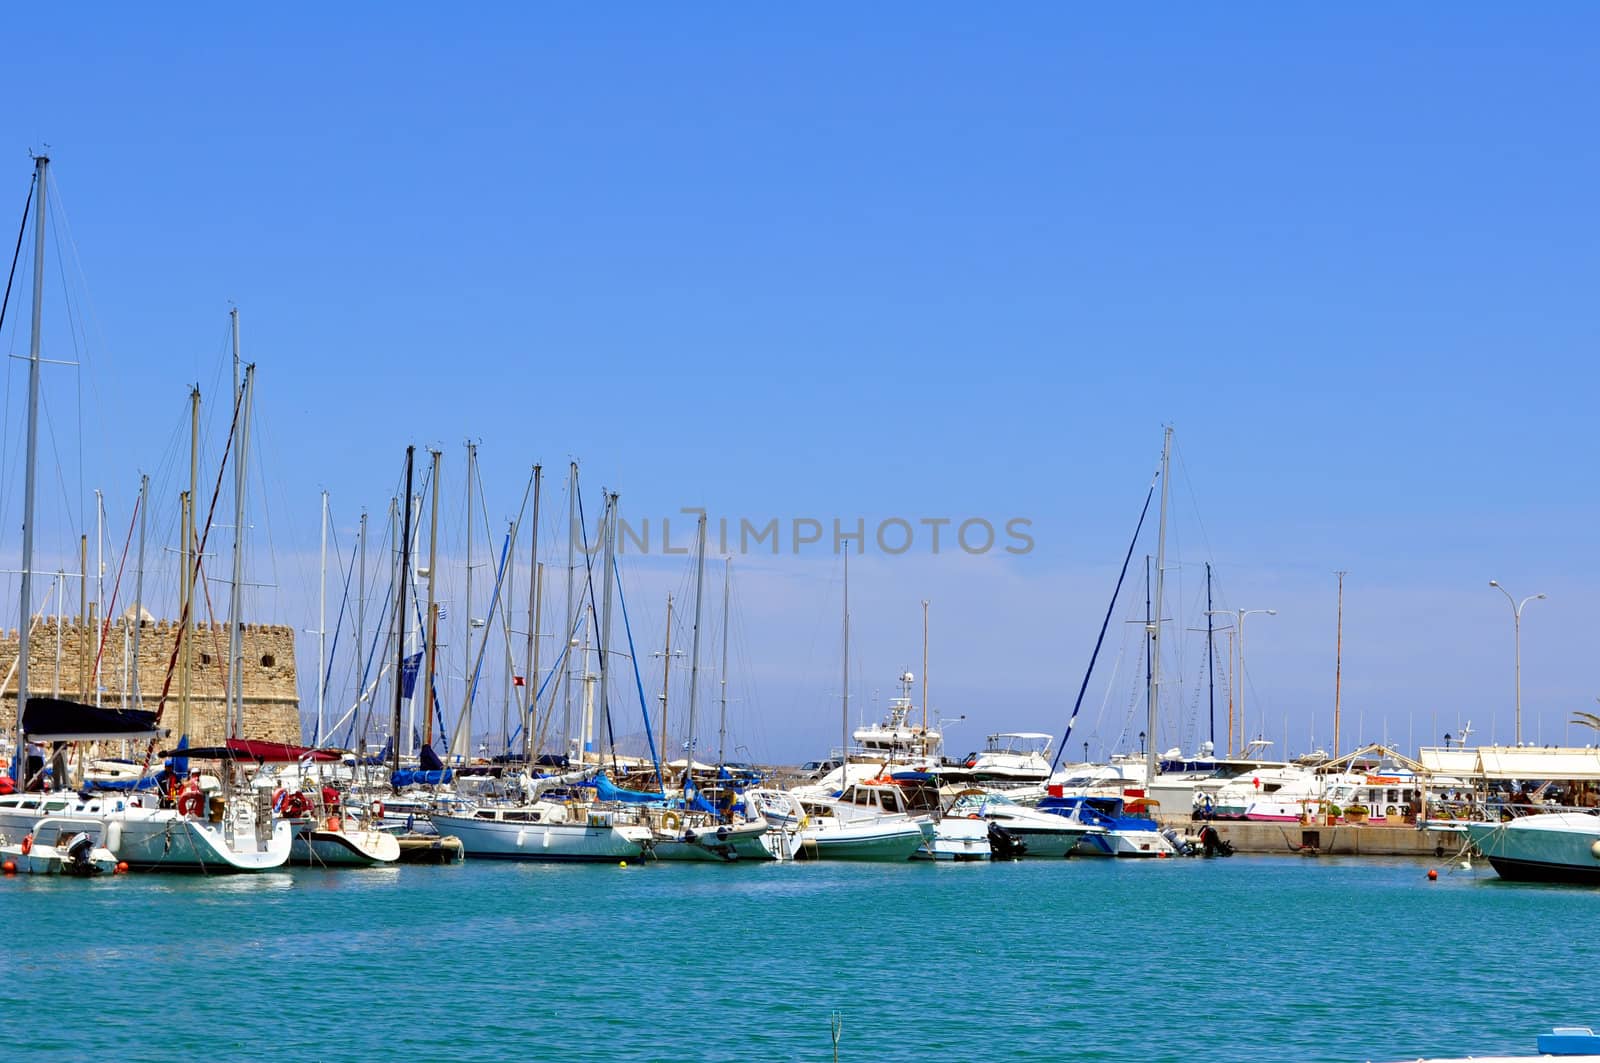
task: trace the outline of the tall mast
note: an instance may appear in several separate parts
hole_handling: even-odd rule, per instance
[[[100,672],[104,648],[104,563],[103,554],[104,508],[102,491],[98,487],[95,491],[96,519],[96,587],[94,625],[95,637],[94,641],[95,653],[91,678],[94,690],[94,703],[98,708],[101,704],[101,689]]]
[[[198,443],[201,394],[197,385],[191,392],[191,426],[190,483],[184,520],[184,601],[182,638],[182,653],[180,735],[187,735],[191,724],[192,652],[195,607],[196,571],[199,566],[196,512],[198,481]]]
[[[431,460],[431,495],[428,576],[428,597],[425,618],[426,625],[423,676],[424,684],[422,697],[424,706],[424,744],[432,745],[432,723],[435,715],[434,694],[434,675],[436,656],[438,617],[438,607],[436,601],[436,582],[438,539],[437,530],[442,452],[433,448],[430,452]]]
[[[609,673],[608,658],[611,653],[611,628],[616,538],[618,522],[618,494],[611,493],[607,495],[605,529],[602,535],[602,545],[605,552],[602,573],[604,583],[598,656],[600,708],[608,723],[606,741],[614,755],[614,736],[610,733],[609,722],[608,679]],[[597,762],[601,761],[597,751]]]
[[[390,594],[391,602],[398,603],[401,583],[399,566],[400,560],[400,518],[397,497],[391,497],[389,511],[390,575],[391,579]],[[396,603],[390,611],[388,626],[389,636],[396,645],[400,643],[398,628],[399,608]],[[403,687],[403,670],[395,670],[393,679],[396,689]],[[391,745],[397,745],[401,736],[392,732],[390,739]]]
[[[578,467],[574,460],[569,466],[568,496],[569,502],[569,518],[567,526],[566,608],[565,622],[561,637],[564,641],[563,649],[565,654],[564,680],[562,684],[563,700],[563,727],[564,733],[563,752],[570,751],[572,736],[572,704],[573,654],[571,650],[575,642],[574,585],[574,551],[578,532],[577,521],[576,496]],[[586,655],[584,668],[588,669]]]
[[[1212,613],[1212,571],[1210,562],[1206,562],[1207,622],[1207,671],[1210,735],[1213,757],[1216,751],[1215,738],[1215,706],[1213,661],[1214,663],[1214,619]]]
[[[29,673],[32,579],[38,425],[41,366],[40,354],[45,251],[48,156],[35,157],[35,238],[32,313],[29,362],[28,400],[20,591],[19,654],[15,725],[17,768],[14,779],[22,790],[27,764],[27,755],[22,721],[29,694]]]
[[[1161,470],[1161,502],[1155,570],[1154,609],[1148,626],[1151,658],[1151,678],[1148,697],[1146,788],[1154,783],[1157,773],[1157,714],[1161,681],[1160,636],[1164,581],[1165,539],[1169,490],[1168,490],[1172,428],[1168,425],[1164,431]]]
[[[355,645],[356,649],[357,702],[355,707],[352,728],[358,727],[362,703],[366,700],[365,677],[365,616],[367,593],[366,589],[368,516],[364,507],[360,515],[358,538],[359,567]]]
[[[89,685],[91,680],[89,654],[91,645],[86,637],[90,629],[90,620],[88,610],[87,565],[87,535],[80,535],[80,601],[79,624],[80,635],[79,648],[79,673],[78,694],[79,700],[88,701]]]
[[[400,546],[399,586],[396,594],[397,652],[395,692],[391,730],[391,769],[396,773],[399,769],[400,735],[404,687],[403,678],[405,659],[405,633],[406,585],[410,565],[411,501],[413,482],[414,446],[407,446],[406,463],[403,528]]]
[[[923,619],[922,658],[922,748],[924,757],[929,756],[929,731],[928,672],[929,620],[929,600],[921,600]]]
[[[731,557],[726,557],[725,561],[722,630],[722,657],[720,673],[720,694],[718,762],[719,771],[725,762],[725,743],[727,696],[727,680],[729,637],[729,609],[731,574]]]
[[[318,744],[322,743],[325,723],[326,628],[327,531],[329,511],[328,492],[324,489],[321,493],[321,517],[320,532],[321,536],[320,559],[318,653],[318,671],[316,679],[317,701],[317,715],[313,743]]]
[[[146,525],[148,507],[149,475],[141,474],[139,497],[139,544],[135,578],[134,624],[132,647],[131,694],[131,706],[139,709],[141,700],[140,679],[140,645],[144,612],[143,603],[143,590],[145,563]]]
[[[1336,573],[1338,580],[1338,596],[1336,638],[1336,673],[1332,755],[1335,760],[1339,755],[1341,713],[1342,649],[1342,582],[1346,571],[1341,570]]]
[[[241,389],[237,394],[240,407],[239,446],[235,457],[234,512],[234,535],[230,597],[230,635],[228,680],[227,733],[229,737],[239,737],[243,728],[242,570],[242,547],[247,489],[247,444],[253,388],[253,366],[245,369]],[[320,698],[321,680],[319,671],[319,737],[320,733]],[[237,329],[237,311],[233,315],[235,334]],[[237,359],[237,336],[235,336],[235,355]]]
[[[510,604],[514,591],[516,543],[520,532],[519,521],[509,521],[502,567],[505,593],[504,604],[500,610],[505,640],[506,664],[503,681],[501,741],[502,745],[501,752],[509,756],[510,744],[509,714],[513,694],[514,658],[511,645]],[[489,620],[492,621],[496,596],[492,594]],[[487,648],[488,632],[486,627],[484,647]]]
[[[473,491],[476,445],[469,440],[466,444],[467,467],[466,472],[466,531],[465,564],[466,574],[464,602],[465,610],[465,661],[470,663],[472,659],[472,628],[473,624],[472,605],[473,575],[472,551],[473,541]],[[472,701],[474,692],[469,674],[466,678],[467,691],[462,716],[457,725],[459,732],[454,745],[470,758],[472,747]]]
[[[672,629],[674,597],[670,592],[667,596],[664,647],[662,654],[663,662],[662,684],[660,698],[661,707],[660,746],[661,756],[667,756],[670,663],[672,656]]]
[[[528,714],[526,724],[528,729],[525,733],[525,752],[530,763],[538,756],[538,745],[542,730],[537,729],[540,663],[538,638],[542,637],[541,627],[544,562],[537,562],[534,567],[534,605],[532,618],[534,639],[531,666],[527,680],[528,688]]]
[[[841,777],[840,788],[842,793],[848,783],[849,739],[849,657],[850,629],[848,566],[849,549],[846,541],[843,564],[842,674],[841,718],[842,730],[841,759]]]
[[[688,787],[694,764],[700,654],[701,627],[706,531],[706,516],[703,510],[698,518],[697,527],[696,593],[692,636],[691,671],[687,731],[687,749],[684,788]]]
[[[524,750],[527,759],[531,762],[535,754],[533,730],[536,722],[539,666],[538,655],[540,588],[542,568],[538,560],[538,547],[542,485],[542,465],[536,463],[533,468],[534,488],[530,553],[530,577],[528,633],[525,657],[524,688],[525,711],[523,720]]]

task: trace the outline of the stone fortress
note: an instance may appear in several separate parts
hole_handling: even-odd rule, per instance
[[[249,624],[242,627],[244,737],[299,744],[301,740],[293,629],[289,626]],[[35,623],[30,640],[30,693],[94,703],[94,683],[89,680],[96,654],[97,636],[95,623],[84,624],[76,617],[42,617]],[[191,648],[192,673],[189,720],[189,744],[199,746],[220,744],[225,738],[225,710],[229,632],[224,623],[197,623]],[[180,689],[181,653],[174,664],[173,652],[180,629],[178,622],[152,619],[145,615],[139,635],[138,682],[142,708],[156,710],[171,664],[174,670],[160,724],[177,738],[181,718]],[[133,619],[127,615],[106,625],[100,671],[100,705],[121,708],[125,689],[132,688]],[[0,637],[0,680],[4,680],[4,693],[0,700],[0,728],[11,734],[15,728],[18,633],[13,627]]]

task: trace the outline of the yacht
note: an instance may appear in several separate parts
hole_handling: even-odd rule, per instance
[[[1465,825],[1468,836],[1501,878],[1512,880],[1600,884],[1600,818],[1591,811],[1556,811],[1526,815],[1503,822],[1469,822]]]
[[[1121,798],[1082,796],[1046,797],[1039,804],[1040,810],[1092,826],[1102,827],[1102,831],[1086,834],[1076,851],[1084,855],[1126,858],[1167,857],[1177,856],[1177,850],[1162,833],[1154,820],[1138,814]]]
[[[969,756],[965,765],[976,781],[1003,784],[1044,783],[1052,773],[1048,755],[1053,741],[1053,735],[1031,732],[1014,732],[989,735],[983,752]]]
[[[470,811],[432,814],[432,821],[438,832],[459,837],[468,857],[549,861],[619,861],[638,858],[654,843],[652,828],[633,821],[615,810],[596,808],[581,803],[538,800],[526,804],[502,806],[482,806]]]
[[[905,862],[930,840],[922,825],[903,814],[870,814],[866,806],[819,795],[803,797],[792,791],[754,788],[745,792],[745,798],[772,827],[764,837],[768,848],[780,859],[816,859],[885,862]]]
[[[1071,855],[1085,836],[1106,832],[1105,826],[1088,823],[1021,805],[1003,794],[978,790],[967,790],[956,796],[947,813],[947,818],[976,820],[995,825],[1023,845],[1021,856],[1059,858]]]

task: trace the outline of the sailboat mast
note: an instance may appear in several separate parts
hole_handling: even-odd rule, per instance
[[[700,656],[701,626],[706,535],[706,514],[702,511],[698,519],[697,536],[696,588],[694,618],[692,634],[691,669],[686,747],[686,763],[683,786],[687,790],[692,773],[694,761]]]
[[[577,462],[569,462],[569,480],[568,484],[569,516],[567,527],[566,603],[565,623],[561,635],[565,655],[564,678],[562,685],[563,701],[563,753],[570,751],[573,737],[572,716],[573,646],[575,642],[574,583],[575,548],[578,531],[577,522],[576,495],[578,471]],[[585,655],[585,670],[588,660]]]
[[[430,449],[431,463],[430,475],[431,487],[428,578],[428,597],[425,618],[426,623],[423,676],[424,732],[424,744],[431,745],[434,714],[434,676],[438,620],[438,607],[436,601],[437,548],[438,544],[437,529],[442,451]]]
[[[921,600],[923,617],[922,658],[922,749],[924,758],[930,756],[929,745],[929,714],[928,691],[929,601]]]
[[[476,457],[476,445],[469,440],[466,444],[467,459],[466,480],[466,522],[464,618],[465,626],[465,661],[470,663],[472,659],[472,605],[473,571],[472,553],[473,539],[473,488]],[[472,680],[469,674],[466,678],[467,691],[462,714],[457,726],[459,733],[452,743],[452,747],[461,749],[470,758],[473,738],[472,725],[472,700],[475,692],[472,688]]]
[[[1211,564],[1206,562],[1207,623],[1207,670],[1210,738],[1214,757],[1215,753],[1215,706],[1214,683],[1214,626],[1212,595],[1212,573]]]
[[[672,656],[672,629],[674,597],[670,592],[667,596],[664,647],[662,655],[663,661],[663,670],[660,700],[661,705],[660,752],[664,758],[667,754],[670,663]]]
[[[367,573],[367,554],[368,514],[364,507],[360,515],[358,538],[358,552],[359,562],[356,631],[355,643],[356,651],[357,702],[354,710],[352,730],[359,725],[361,706],[366,699],[365,678],[365,617],[367,593],[366,581]]]
[[[325,715],[326,633],[327,532],[329,511],[328,492],[324,489],[321,493],[319,608],[318,649],[318,671],[316,680],[317,700],[317,715],[313,743],[320,744],[324,739]]]
[[[94,689],[94,704],[101,707],[101,681],[100,672],[104,649],[104,557],[103,552],[104,512],[103,493],[98,487],[95,491],[96,521],[96,586],[94,624],[95,636],[94,640],[95,654],[91,678]]]
[[[533,746],[537,709],[539,663],[538,658],[540,588],[542,569],[538,559],[538,549],[542,488],[542,465],[536,463],[533,468],[534,487],[530,552],[530,575],[528,632],[525,656],[523,733],[525,758],[531,762],[535,753]]]
[[[1165,539],[1168,508],[1172,428],[1168,425],[1164,431],[1161,470],[1161,500],[1155,573],[1155,593],[1154,610],[1149,623],[1149,633],[1151,660],[1151,678],[1148,697],[1146,780],[1147,791],[1156,779],[1158,762],[1157,753],[1157,715],[1161,680],[1160,637],[1164,582]]]
[[[725,762],[725,745],[727,694],[727,680],[729,637],[729,610],[731,575],[731,557],[725,558],[722,634],[722,656],[720,674],[720,695],[718,759],[719,772]]]
[[[398,772],[399,766],[402,707],[404,696],[405,635],[406,585],[410,565],[411,499],[413,484],[414,446],[407,446],[406,455],[403,531],[400,541],[399,585],[396,593],[397,653],[394,705],[391,723],[391,772]]]
[[[599,707],[607,722],[606,746],[614,756],[614,734],[610,733],[609,720],[608,679],[610,670],[608,659],[611,654],[612,610],[614,583],[615,547],[618,519],[617,513],[619,497],[617,493],[609,493],[606,497],[604,529],[601,540],[604,551],[602,578],[604,583],[598,653],[599,669]],[[602,761],[598,748],[596,754],[597,763]]]
[[[148,509],[149,475],[141,474],[139,501],[139,545],[135,579],[134,624],[132,645],[131,700],[132,707],[139,708],[141,703],[140,676],[140,645],[144,612],[143,601],[146,537],[146,522]]]
[[[35,158],[35,239],[30,347],[21,566],[18,677],[15,730],[17,768],[13,776],[19,790],[24,788],[28,760],[23,727],[23,716],[29,693],[29,671],[32,581],[38,427],[41,367],[40,355],[45,252],[47,182],[49,158],[41,155]]]
[[[1339,755],[1341,712],[1342,650],[1342,584],[1346,571],[1341,570],[1336,573],[1338,580],[1338,596],[1336,638],[1336,673],[1332,755],[1335,760]]]
[[[849,740],[849,660],[850,628],[848,569],[848,542],[845,542],[843,561],[842,670],[841,717],[841,775],[840,786],[841,792],[846,788],[848,780]]]
[[[238,396],[241,412],[239,431],[239,445],[235,459],[234,512],[234,535],[230,597],[230,611],[228,698],[226,726],[228,737],[240,737],[243,729],[243,702],[242,683],[243,661],[242,636],[242,543],[245,515],[247,476],[247,445],[253,389],[253,366],[246,368]],[[237,311],[233,315],[235,331],[237,327]],[[321,684],[319,671],[319,692]]]
[[[184,520],[184,601],[182,637],[182,653],[180,735],[188,735],[191,720],[192,656],[195,606],[196,574],[199,565],[196,511],[198,483],[198,443],[201,394],[197,385],[191,392],[191,426],[190,483]]]

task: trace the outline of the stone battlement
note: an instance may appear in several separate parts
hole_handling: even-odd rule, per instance
[[[181,725],[181,655],[173,657],[182,625],[172,620],[144,620],[138,632],[138,660],[133,659],[134,622],[126,617],[106,624],[103,635],[95,624],[82,625],[76,617],[40,617],[30,635],[29,694],[64,697],[93,704],[96,684],[90,677],[98,654],[100,704],[119,707],[136,682],[143,708],[156,709],[167,689],[161,724],[177,733]],[[293,628],[281,625],[247,624],[241,628],[244,737],[294,743],[301,742]],[[188,732],[193,745],[217,744],[224,740],[229,632],[226,623],[196,623],[192,642]],[[0,638],[0,679],[6,680],[4,696],[0,698],[0,726],[9,731],[15,727],[18,633],[13,627]]]

